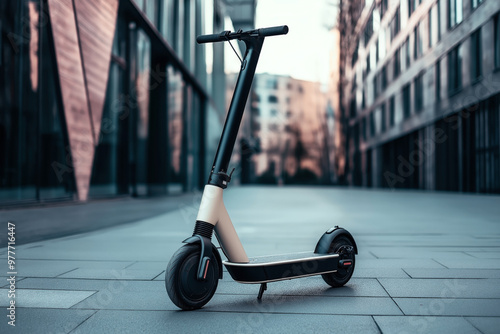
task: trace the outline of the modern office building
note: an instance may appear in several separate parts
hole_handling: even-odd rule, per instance
[[[67,200],[83,201],[103,197],[156,195],[196,189],[205,183],[222,125],[225,89],[220,89],[220,84],[224,84],[224,45],[198,46],[195,42],[196,35],[223,31],[230,20],[228,13],[230,5],[220,0],[21,0],[0,2],[0,206]],[[253,23],[253,11],[250,17],[243,21],[248,25]]]
[[[346,146],[346,165],[344,177],[347,184],[371,187],[407,188],[488,193],[500,193],[500,0],[355,0],[341,2],[338,28],[342,31],[340,64],[342,100],[341,110],[343,135]]]

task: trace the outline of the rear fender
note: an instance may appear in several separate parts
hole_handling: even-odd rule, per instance
[[[321,254],[328,254],[330,246],[336,237],[343,235],[345,236],[352,242],[355,254],[358,254],[358,249],[355,241],[351,234],[346,230],[337,226],[331,228],[325,232],[318,242],[315,249],[314,253]]]

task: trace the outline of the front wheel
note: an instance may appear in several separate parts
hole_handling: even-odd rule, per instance
[[[355,255],[352,242],[346,236],[340,235],[334,239],[330,246],[328,253],[332,254],[336,253],[339,254],[339,260],[348,259],[352,259],[352,264],[348,267],[339,267],[336,272],[321,275],[326,283],[333,287],[340,287],[346,284],[350,279],[354,271],[355,263]]]
[[[207,270],[206,279],[202,281],[197,280],[197,274],[200,255],[200,249],[199,245],[188,244],[181,247],[172,257],[167,267],[165,277],[165,284],[167,292],[170,298],[175,305],[184,310],[192,310],[200,308],[210,301],[216,290],[218,283],[218,278],[219,269],[217,261],[212,259]]]

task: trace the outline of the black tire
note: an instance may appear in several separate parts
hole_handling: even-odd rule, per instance
[[[167,292],[170,298],[175,305],[184,310],[192,310],[201,308],[212,299],[217,287],[219,275],[219,265],[217,260],[212,257],[207,273],[206,279],[202,281],[197,280],[197,273],[200,255],[200,245],[189,244],[180,247],[172,257],[167,267],[165,277],[165,284]]]
[[[337,272],[325,274],[322,275],[322,277],[326,283],[333,287],[340,287],[346,284],[350,279],[354,271],[355,265],[355,255],[353,250],[350,255],[346,254],[341,254],[339,259],[352,259],[352,265],[346,269],[347,268],[338,268]],[[352,242],[345,236],[341,235],[336,237],[331,244],[328,252],[329,254],[338,253],[342,246],[353,246]]]

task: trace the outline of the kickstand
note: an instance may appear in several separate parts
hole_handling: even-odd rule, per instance
[[[266,289],[267,291],[267,283],[261,283],[260,290],[259,288],[259,293],[257,299],[260,300],[262,299],[263,294]]]

